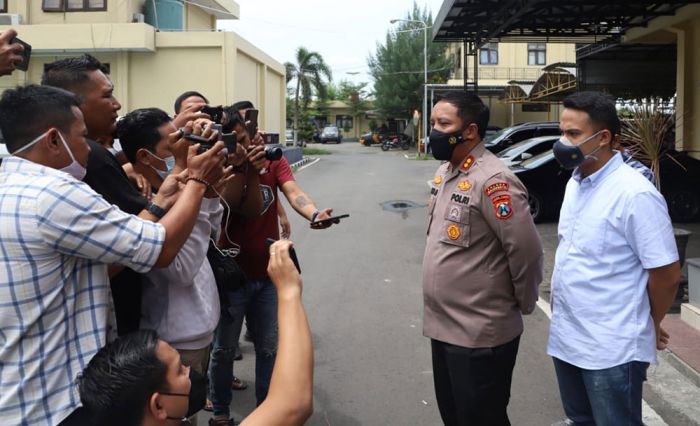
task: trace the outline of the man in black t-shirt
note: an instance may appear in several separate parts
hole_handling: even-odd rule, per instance
[[[112,135],[116,129],[117,112],[122,108],[113,93],[114,87],[108,76],[106,67],[95,58],[87,54],[82,56],[62,59],[46,65],[41,84],[62,88],[80,96],[82,100],[81,108],[88,132],[87,141],[91,150],[88,157],[87,170],[84,182],[110,202],[125,212],[154,220],[145,209],[149,201],[133,186],[125,171],[111,153],[95,141],[97,138]],[[139,329],[141,297],[141,275],[129,269],[125,269],[115,275],[111,275],[111,285],[117,323],[117,330],[120,335]]]

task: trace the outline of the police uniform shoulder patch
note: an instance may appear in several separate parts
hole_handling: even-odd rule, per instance
[[[500,195],[492,199],[493,205],[495,210],[495,214],[498,219],[507,219],[511,217],[513,213],[513,208],[511,203],[511,199],[510,195],[504,195]]]
[[[460,169],[462,171],[467,171],[472,167],[475,162],[475,161],[474,157],[470,155],[470,156],[465,159]]]
[[[509,188],[509,184],[506,182],[497,182],[495,183],[490,185],[486,187],[485,186],[484,193],[489,197],[494,194],[498,192],[507,192]]]
[[[452,224],[448,226],[447,231],[448,238],[453,241],[455,241],[459,239],[461,235],[461,231],[459,227],[459,226]]]
[[[462,191],[467,191],[471,189],[472,185],[468,180],[464,180],[460,182],[459,182],[457,186]]]

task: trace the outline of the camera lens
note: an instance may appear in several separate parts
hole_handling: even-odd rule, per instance
[[[265,147],[265,158],[270,161],[276,161],[282,158],[283,154],[283,150],[279,147]]]

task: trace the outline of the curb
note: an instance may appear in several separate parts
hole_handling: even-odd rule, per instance
[[[658,357],[669,363],[672,367],[684,376],[697,387],[700,388],[700,374],[669,349],[666,349],[657,353]]]
[[[320,161],[320,158],[308,157],[303,157],[303,159],[290,165],[290,169],[292,169],[293,173],[299,172],[300,171]]]

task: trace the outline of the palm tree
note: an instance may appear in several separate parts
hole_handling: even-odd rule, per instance
[[[303,47],[299,47],[296,52],[296,64],[289,62],[285,63],[287,84],[296,79],[296,86],[294,104],[294,135],[295,143],[298,139],[298,135],[300,112],[300,106],[307,108],[315,90],[316,96],[323,96],[325,93],[325,83],[332,80],[332,72],[319,53],[310,51]]]

